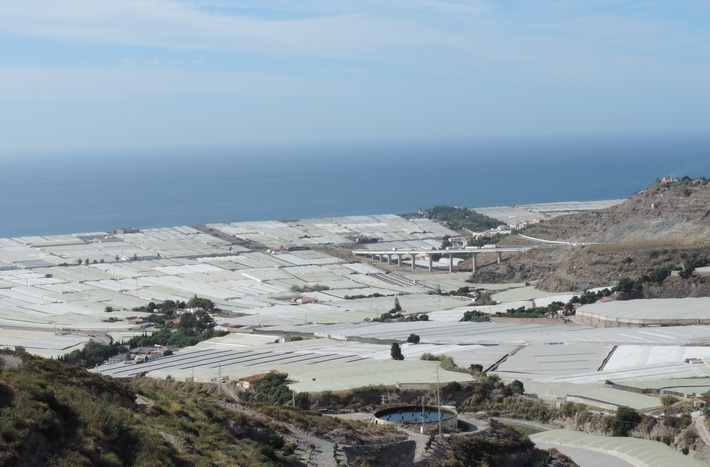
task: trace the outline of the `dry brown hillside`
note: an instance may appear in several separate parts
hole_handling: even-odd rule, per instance
[[[670,185],[654,187],[638,192],[625,202],[600,211],[588,211],[577,214],[557,217],[532,227],[524,233],[530,236],[553,240],[600,243],[614,243],[676,238],[710,237],[710,184],[692,186]]]
[[[701,256],[710,256],[710,185],[690,185],[671,184],[663,186],[654,186],[637,193],[625,202],[607,209],[556,217],[531,227],[523,233],[528,236],[542,239],[580,243],[596,243],[592,245],[534,250],[506,258],[502,264],[488,264],[476,273],[475,282],[540,280],[540,288],[552,291],[566,291],[613,285],[622,277],[634,278],[654,269],[676,266],[686,259]],[[647,287],[647,294],[655,296],[710,296],[710,280],[706,285],[703,277],[685,281],[668,278],[662,287]],[[511,237],[504,242],[521,243],[521,239]]]

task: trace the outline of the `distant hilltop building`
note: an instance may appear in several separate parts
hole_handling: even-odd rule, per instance
[[[686,175],[681,178],[676,177],[672,176],[665,176],[660,179],[656,179],[654,182],[654,186],[679,183],[683,185],[691,184],[696,185],[703,185],[707,183],[707,179],[704,177],[700,177],[693,179]]]
[[[541,221],[538,219],[535,219],[531,220],[519,221],[510,225],[511,228],[515,230],[521,230],[527,226],[539,223]]]

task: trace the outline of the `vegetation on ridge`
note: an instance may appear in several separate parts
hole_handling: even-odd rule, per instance
[[[33,356],[23,352],[3,352],[0,357],[5,364],[0,373],[0,464],[7,466],[22,465],[99,465],[104,466],[141,465],[293,465],[295,459],[281,449],[285,444],[280,434],[273,428],[254,418],[229,413],[213,401],[196,386],[189,398],[167,387],[154,391],[117,382],[68,364]],[[147,405],[135,404],[140,392]],[[239,426],[249,426],[251,430],[237,430]]]
[[[152,313],[144,319],[153,323],[158,330],[155,334],[132,337],[127,344],[116,343],[107,345],[92,341],[83,348],[59,357],[59,361],[80,365],[86,368],[92,368],[102,363],[109,358],[137,347],[156,346],[169,346],[179,348],[191,346],[208,339],[228,334],[228,332],[215,329],[214,320],[206,310],[213,312],[219,311],[211,300],[195,296],[186,303],[180,303],[170,300],[157,304],[151,301],[146,307],[141,307],[137,310]],[[194,311],[182,313],[177,320],[175,311],[179,309],[190,308]]]
[[[501,222],[488,216],[481,214],[470,208],[446,206],[437,206],[423,211],[426,218],[444,223],[453,230],[463,230],[482,231],[495,228],[501,224]],[[420,214],[414,213],[402,215],[406,218],[411,218],[420,217]]]

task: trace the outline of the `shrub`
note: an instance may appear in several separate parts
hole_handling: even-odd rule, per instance
[[[619,437],[625,437],[640,423],[643,417],[635,409],[625,406],[619,406],[614,417],[611,422],[612,436]]]
[[[664,395],[662,395],[660,399],[663,406],[667,407],[672,405],[678,401],[678,397],[668,394]]]

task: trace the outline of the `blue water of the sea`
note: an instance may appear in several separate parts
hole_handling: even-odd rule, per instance
[[[706,176],[710,174],[710,136],[698,134],[481,138],[475,139],[243,146],[228,148],[192,148],[1,156],[3,180],[0,189],[0,237],[107,231],[121,227],[152,227],[260,220],[272,220],[412,212],[439,204],[476,207],[567,201],[586,201],[628,197],[664,175]]]

